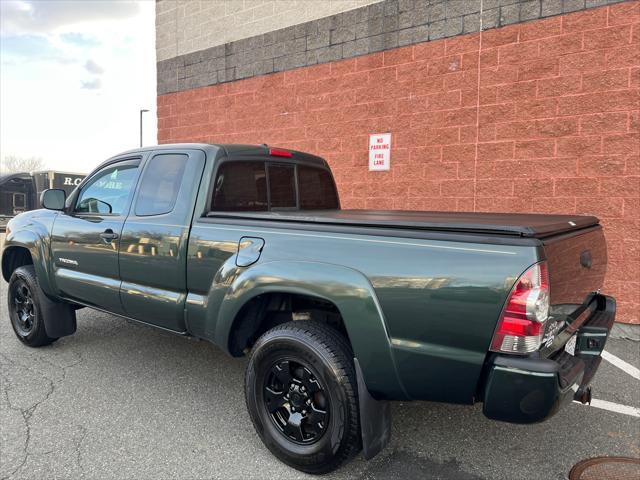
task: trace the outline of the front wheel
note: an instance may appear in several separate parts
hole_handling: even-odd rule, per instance
[[[329,326],[311,321],[296,321],[276,326],[261,336],[254,346],[248,363],[245,380],[245,393],[248,410],[257,432],[268,449],[283,462],[297,469],[308,473],[319,474],[330,472],[357,453],[361,447],[356,376],[350,347],[343,337]]]
[[[31,347],[39,347],[51,344],[57,338],[52,338],[47,335],[44,322],[44,316],[41,293],[33,265],[18,267],[11,276],[8,287],[8,307],[11,324],[16,335],[21,342]]]

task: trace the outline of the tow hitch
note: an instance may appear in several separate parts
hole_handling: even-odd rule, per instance
[[[583,404],[589,404],[591,403],[592,395],[591,388],[592,387],[589,386],[585,387],[580,387],[577,391],[574,396],[574,400],[581,402]]]

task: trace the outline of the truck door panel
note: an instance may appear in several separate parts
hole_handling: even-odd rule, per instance
[[[122,234],[119,257],[121,284],[120,296],[126,314],[130,317],[168,329],[181,332],[186,329],[184,319],[184,304],[186,296],[186,252],[193,209],[205,161],[205,154],[200,150],[179,151],[164,150],[150,155],[145,165],[131,212],[125,223]]]
[[[119,296],[119,287],[118,250],[122,228],[129,208],[130,202],[138,177],[138,169],[141,159],[135,158],[109,164],[93,175],[73,200],[74,204],[68,211],[59,215],[54,222],[51,239],[51,248],[53,263],[53,274],[56,286],[61,296],[87,304],[94,305],[115,313],[122,313],[122,307]]]

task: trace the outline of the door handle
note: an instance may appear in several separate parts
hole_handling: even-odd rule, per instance
[[[118,238],[119,235],[116,233],[114,233],[112,229],[108,229],[101,233],[100,236],[103,240],[105,243],[109,243]]]

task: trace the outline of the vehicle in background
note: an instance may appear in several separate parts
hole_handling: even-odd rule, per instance
[[[85,176],[84,174],[64,172],[49,170],[51,171],[22,172],[0,175],[0,232],[4,230],[9,219],[23,212],[40,208],[40,194],[47,189],[64,189],[68,196]]]

